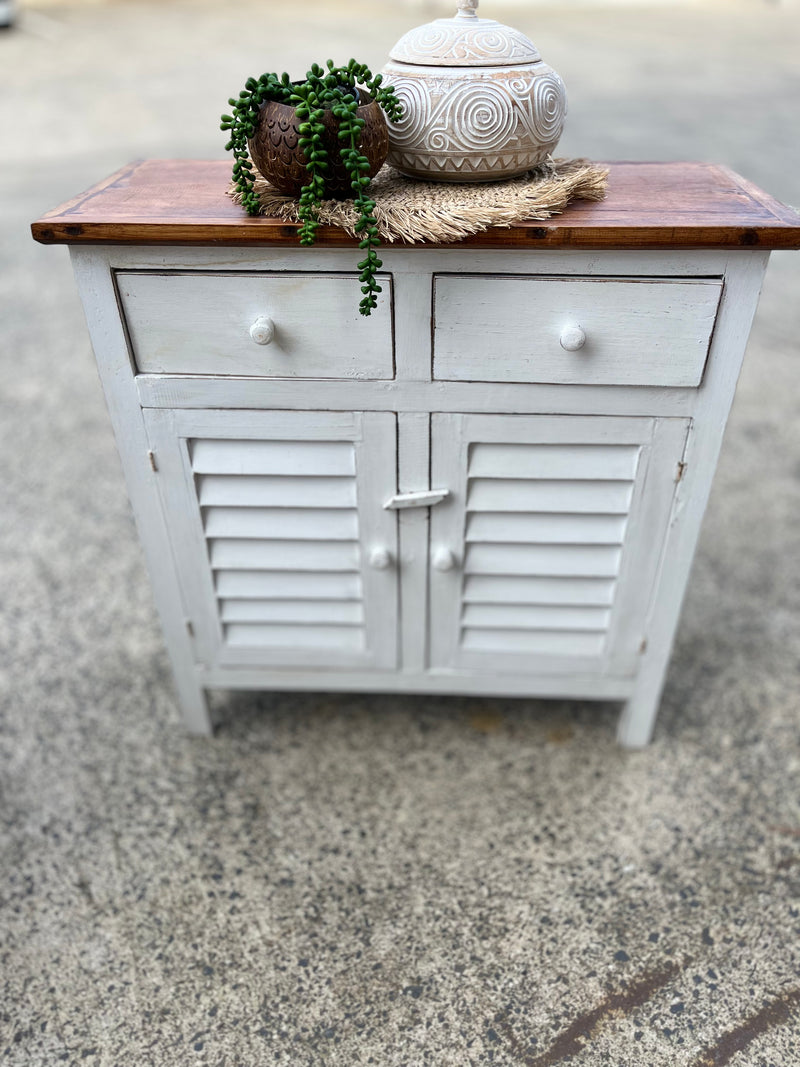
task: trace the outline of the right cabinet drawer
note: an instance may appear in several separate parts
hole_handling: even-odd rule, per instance
[[[434,319],[433,378],[442,380],[521,382],[567,384],[696,387],[701,381],[722,291],[722,279],[708,279],[531,276],[443,275],[434,276]]]

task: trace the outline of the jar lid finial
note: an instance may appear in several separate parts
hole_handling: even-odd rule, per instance
[[[461,18],[477,18],[476,10],[478,6],[479,0],[457,0],[457,8],[458,8],[456,17]]]

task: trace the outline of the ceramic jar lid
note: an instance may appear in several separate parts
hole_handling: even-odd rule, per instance
[[[399,62],[418,65],[451,67],[506,66],[538,62],[541,58],[534,44],[522,33],[495,20],[477,17],[478,0],[457,0],[458,11],[455,17],[439,19],[411,30],[402,37],[390,52],[390,59]]]

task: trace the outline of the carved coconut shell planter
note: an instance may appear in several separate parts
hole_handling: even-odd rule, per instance
[[[300,135],[299,127],[304,120],[298,118],[294,106],[269,100],[261,106],[255,136],[248,141],[251,158],[262,175],[280,192],[290,196],[297,196],[309,180],[304,153],[299,144]],[[370,164],[369,177],[374,177],[386,160],[389,148],[387,125],[383,112],[378,103],[362,91],[360,98],[364,101],[357,110],[357,116],[365,121],[358,147]],[[322,120],[324,127],[323,146],[328,153],[328,170],[325,177],[325,195],[332,199],[344,199],[353,195],[350,178],[339,156],[339,148],[342,143],[338,137],[339,122],[327,109]]]

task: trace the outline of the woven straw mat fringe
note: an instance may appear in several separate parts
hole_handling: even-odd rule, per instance
[[[369,195],[376,202],[375,215],[380,236],[385,242],[451,242],[493,227],[508,227],[523,220],[544,220],[562,211],[571,199],[602,200],[606,194],[608,169],[583,159],[549,159],[540,167],[519,178],[491,183],[446,183],[405,178],[387,164],[369,186]],[[260,198],[261,214],[291,222],[298,221],[298,199],[277,192],[256,170],[255,190]],[[324,200],[319,207],[318,219],[321,224],[338,226],[354,237],[358,215],[352,200]],[[242,201],[232,185],[227,192],[237,204]]]

